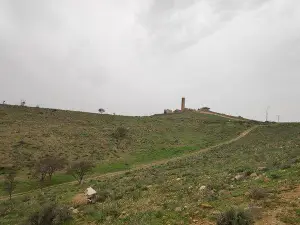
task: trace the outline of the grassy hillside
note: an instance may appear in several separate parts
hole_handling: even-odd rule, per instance
[[[11,106],[0,106],[0,157],[2,165],[11,164],[16,164],[22,167],[31,166],[38,158],[47,154],[61,156],[71,161],[73,160],[85,158],[101,162],[124,160],[131,161],[146,161],[169,157],[175,155],[209,146],[223,141],[235,136],[251,125],[247,122],[232,121],[218,116],[190,113],[144,117],[131,117],[108,115],[103,115],[69,111]],[[128,137],[117,146],[112,134],[119,126],[128,129]]]
[[[13,200],[13,209],[8,210],[9,205],[8,201],[1,202],[0,208],[3,216],[0,220],[4,224],[15,224],[39,207],[42,203],[51,199],[70,206],[72,198],[78,193],[82,193],[87,186],[93,186],[103,197],[103,201],[92,205],[82,205],[78,207],[80,214],[76,214],[70,224],[197,224],[197,221],[214,221],[217,214],[221,211],[234,206],[244,208],[250,205],[259,206],[260,211],[274,210],[281,205],[284,209],[278,219],[289,224],[299,224],[299,202],[294,201],[286,203],[279,198],[280,193],[299,184],[300,160],[299,156],[300,150],[300,124],[282,124],[278,125],[263,126],[238,141],[199,155],[163,165],[137,171],[124,173],[117,176],[104,178],[100,180],[92,180],[82,186],[70,185],[50,188],[43,194],[36,192],[30,195],[17,198]],[[233,180],[237,174],[243,174],[243,178],[239,180]],[[206,186],[205,192],[200,190],[202,185]],[[262,195],[256,194],[257,190],[262,192]],[[248,176],[256,172],[256,176]]]
[[[200,202],[207,202],[217,209],[224,209],[227,202],[218,195],[204,195],[199,192],[200,185],[206,185],[218,193],[219,189],[227,190],[231,184],[230,178],[240,171],[255,171],[260,166],[284,159],[288,162],[289,157],[296,152],[294,143],[287,139],[292,133],[296,143],[299,137],[295,134],[300,130],[299,125],[286,125],[263,127],[246,137],[234,143],[217,148],[207,152],[170,162],[165,165],[150,167],[137,166],[160,160],[178,157],[220,143],[225,143],[229,140],[235,138],[249,128],[254,126],[255,122],[232,120],[215,115],[211,115],[189,112],[180,114],[160,115],[149,117],[130,117],[110,115],[104,115],[47,109],[6,106],[0,106],[0,154],[2,167],[12,164],[19,166],[17,189],[13,193],[31,192],[23,194],[11,201],[5,200],[0,201],[0,224],[18,224],[25,220],[28,216],[46,202],[56,202],[70,206],[73,197],[78,193],[82,193],[87,186],[92,186],[99,191],[104,200],[93,205],[84,205],[79,207],[80,212],[69,224],[176,224],[178,220],[181,224],[189,224],[192,218],[200,218],[206,215],[211,219],[211,214],[201,209]],[[61,156],[71,161],[84,158],[95,161],[97,166],[90,175],[91,177],[108,172],[123,170],[125,171],[113,176],[102,177],[99,181],[94,177],[81,186],[70,183],[64,183],[74,180],[63,172],[54,175],[51,185],[61,184],[39,191],[37,183],[30,178],[31,174],[27,168],[34,164],[37,159],[47,154]],[[128,129],[128,135],[118,146],[112,135],[119,126]],[[246,186],[234,183],[235,188],[233,195],[243,194]],[[0,175],[0,185],[3,185],[3,176]],[[8,195],[1,189],[0,196]],[[231,198],[229,205],[237,204]],[[127,171],[131,168],[141,168],[133,170]],[[281,145],[289,148],[282,149]],[[276,145],[276,151],[272,151]],[[269,167],[277,171],[277,168]]]

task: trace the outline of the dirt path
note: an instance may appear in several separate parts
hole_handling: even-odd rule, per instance
[[[218,113],[210,111],[199,111],[199,113],[204,114],[213,115],[221,117],[228,119],[240,121],[244,121],[247,119],[241,118],[240,118],[228,115]]]
[[[128,170],[123,170],[121,171],[108,173],[100,175],[91,176],[86,179],[90,180],[95,179],[100,179],[104,178],[111,177],[123,174],[127,172],[133,172],[138,170],[151,168],[151,167],[165,164],[169,162],[173,162],[178,160],[187,158],[198,154],[201,153],[207,152],[213,149],[226,145],[230,144],[239,140],[247,135],[255,129],[259,127],[259,125],[256,125],[246,130],[236,137],[230,140],[214,145],[210,147],[206,148],[187,154],[168,159],[160,160],[145,164],[137,165],[133,168]],[[61,186],[69,185],[78,183],[76,182],[78,181],[74,181],[70,182],[66,182],[61,184],[54,185],[47,187],[43,188],[43,190],[45,190]],[[39,189],[37,189],[26,192],[19,193],[11,195],[13,199],[14,198],[26,195],[34,192],[38,190]],[[2,196],[1,198],[0,196],[0,201],[2,200],[6,200],[9,198],[6,196]]]

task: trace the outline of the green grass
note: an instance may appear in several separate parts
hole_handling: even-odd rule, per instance
[[[295,225],[299,222],[299,205],[288,205],[282,202],[278,195],[283,187],[291,188],[300,185],[300,124],[270,124],[258,128],[245,137],[230,144],[221,146],[209,151],[150,168],[131,171],[110,177],[89,180],[81,186],[74,184],[55,186],[14,199],[11,203],[7,201],[0,201],[0,224],[18,224],[24,221],[30,213],[49,200],[70,206],[73,196],[84,192],[85,188],[91,186],[101,193],[108,193],[108,197],[104,202],[77,207],[80,212],[69,224],[85,224],[90,223],[103,224],[191,224],[193,219],[203,219],[215,222],[217,213],[233,207],[246,208],[251,204],[262,207],[264,211],[271,210],[277,207],[290,208],[288,212],[279,215],[279,219]],[[1,138],[5,137],[7,146],[15,146],[15,140],[26,140],[18,154],[21,158],[24,152],[31,152],[35,159],[43,150],[47,152],[47,148],[32,150],[32,144],[37,145],[32,135],[36,132],[47,131],[51,138],[46,140],[40,136],[43,143],[51,140],[60,146],[57,151],[72,161],[75,155],[96,160],[96,166],[89,176],[119,171],[128,170],[142,164],[158,160],[177,157],[233,138],[254,124],[248,121],[230,121],[217,116],[192,113],[147,117],[124,117],[73,112],[56,111],[44,124],[32,116],[31,121],[26,113],[41,109],[8,108],[3,110],[6,114],[4,123],[1,122],[2,132],[4,126],[10,128],[1,133]],[[130,134],[117,150],[110,134],[120,125],[129,128]],[[266,190],[268,196],[261,199],[253,199],[247,194],[255,188]],[[239,173],[250,173],[255,172],[263,178],[255,179],[249,176],[239,182],[233,179]],[[72,180],[72,177],[57,173],[53,178],[52,184],[58,184]],[[18,186],[16,192],[27,190],[36,186],[29,182]],[[47,129],[57,122],[64,124],[60,128],[53,131]],[[258,167],[267,167],[267,172],[259,171]],[[207,191],[199,191],[202,185],[207,186]],[[92,152],[98,145],[102,147],[96,153]],[[210,205],[212,209],[203,208],[204,203]],[[18,122],[23,125],[18,134]],[[102,155],[100,159],[95,158],[97,154]],[[84,124],[84,133],[82,129],[80,124]],[[35,125],[41,130],[34,130]],[[80,145],[85,151],[80,152]],[[10,110],[16,114],[9,115]]]
[[[30,167],[41,157],[47,155],[54,155],[65,158],[70,162],[80,159],[94,160],[96,167],[91,175],[95,175],[129,169],[136,165],[178,156],[231,139],[252,125],[252,121],[234,121],[214,115],[206,115],[190,112],[168,115],[159,115],[148,117],[132,117],[109,115],[103,115],[79,112],[12,106],[0,106],[0,184],[4,166],[16,165],[21,168],[18,174],[20,183],[15,191],[17,193],[38,188],[36,181],[28,180],[31,176]],[[129,131],[127,136],[118,147],[111,134],[119,127],[126,127]],[[61,173],[56,173],[53,177],[53,181],[46,186],[72,181],[72,177]],[[4,191],[0,191],[0,195],[5,195]]]
[[[54,187],[46,191],[42,197],[37,193],[31,194],[30,202],[23,202],[22,198],[14,199],[15,208],[0,220],[4,224],[13,224],[21,218],[25,219],[30,212],[28,205],[32,208],[36,208],[47,199],[54,199],[63,204],[70,204],[71,198],[77,193],[83,192],[86,186],[91,186],[99,191],[107,191],[109,196],[104,203],[98,203],[94,205],[78,207],[82,215],[76,216],[70,224],[82,224],[88,222],[97,221],[101,224],[177,224],[190,224],[190,218],[215,220],[214,211],[222,211],[234,206],[244,208],[254,201],[244,194],[256,187],[262,188],[268,191],[268,197],[261,200],[255,200],[254,204],[262,206],[266,210],[271,209],[281,203],[277,200],[276,195],[283,183],[287,186],[293,186],[300,183],[300,162],[299,158],[300,146],[300,124],[282,124],[280,125],[261,127],[246,137],[234,143],[217,148],[211,151],[158,166],[149,169],[145,169],[99,180],[93,180],[81,186],[73,185]],[[268,178],[267,182],[261,179],[256,180],[249,177],[241,181],[233,181],[232,178],[237,174],[246,171],[253,171]],[[296,224],[298,219],[296,210],[293,217],[284,215],[281,219]],[[198,189],[205,184],[213,193],[207,192],[203,193]],[[204,209],[199,206],[203,203],[211,204],[213,210]],[[262,172],[257,169],[262,166],[267,166],[268,172]],[[123,169],[125,164],[116,164],[113,168]],[[9,202],[0,202],[0,208],[5,206]],[[290,164],[288,168],[282,169],[282,165]],[[22,211],[22,215],[14,216]],[[226,193],[220,195],[220,190]],[[108,172],[102,168],[101,172]],[[176,207],[181,209],[176,211]]]
[[[221,142],[235,136],[240,132],[244,130],[251,125],[251,121],[232,121],[218,116],[189,112],[181,114],[164,115],[160,115],[148,117],[133,117],[109,115],[103,115],[79,112],[24,107],[12,106],[0,106],[0,139],[1,141],[0,152],[1,165],[17,164],[23,167],[29,167],[40,157],[46,154],[57,155],[72,161],[79,159],[87,159],[102,163],[107,161],[114,162],[124,158],[129,158],[138,152],[157,151],[161,151],[165,149],[177,149],[181,147],[184,149],[188,146],[199,147],[210,145]],[[128,137],[122,141],[118,149],[111,134],[119,127],[124,127],[129,130]]]

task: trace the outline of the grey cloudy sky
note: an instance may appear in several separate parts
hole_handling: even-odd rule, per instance
[[[103,107],[110,113],[130,115],[148,115],[161,112],[166,108],[179,108],[182,95],[187,98],[187,107],[194,108],[209,106],[212,110],[255,119],[264,119],[265,109],[270,105],[270,118],[275,120],[278,113],[284,121],[300,121],[299,86],[300,78],[300,0],[129,0],[0,0],[0,99],[12,104],[18,104],[21,99],[26,99],[28,105],[96,112],[99,107]]]

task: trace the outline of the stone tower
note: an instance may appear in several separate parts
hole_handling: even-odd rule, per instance
[[[181,107],[181,111],[184,111],[185,109],[185,97],[182,97]]]

